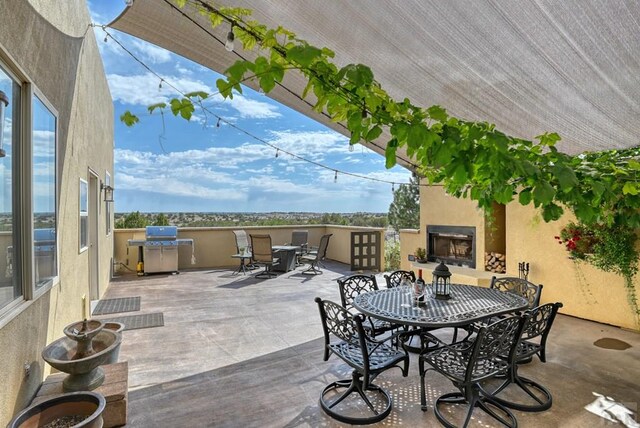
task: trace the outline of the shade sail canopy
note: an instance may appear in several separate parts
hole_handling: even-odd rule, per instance
[[[271,27],[283,26],[314,45],[335,50],[337,66],[360,62],[371,67],[377,80],[397,100],[408,97],[414,104],[427,107],[438,103],[459,118],[495,123],[500,130],[515,137],[531,139],[545,131],[561,134],[560,150],[569,153],[633,147],[640,143],[640,2],[626,1],[541,0],[524,2],[508,0],[401,0],[393,1],[239,0],[231,2],[223,0],[217,6],[245,7],[253,10],[253,18]],[[231,54],[223,48],[228,24],[213,30],[207,20],[188,7],[179,10],[170,0],[135,0],[133,5],[109,26],[165,48],[221,73],[240,57],[253,59],[256,55],[239,47]],[[307,81],[292,71],[270,97],[347,135],[346,127],[310,110],[315,99],[302,100],[301,95]],[[384,154],[384,135],[368,147]],[[401,154],[399,162],[410,167],[412,162]]]

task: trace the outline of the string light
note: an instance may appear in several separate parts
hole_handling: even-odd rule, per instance
[[[367,176],[355,173],[335,169],[316,161],[306,158],[302,156],[277,147],[273,144],[243,129],[236,125],[225,120],[228,125],[236,130],[261,143],[276,149],[276,157],[278,157],[280,151],[291,156],[291,157],[311,164],[321,168],[334,171],[334,182],[337,182],[338,171],[346,175],[365,180],[383,183],[388,183],[395,184],[391,181]],[[185,95],[185,93],[166,80],[141,60],[128,49],[118,40],[108,33],[106,34],[105,41],[108,36],[130,56],[143,67],[160,79],[159,87],[161,88],[163,82],[180,94]],[[216,128],[219,128],[223,118],[209,110],[206,106],[200,105],[203,110],[217,118]],[[349,151],[355,148],[350,144]],[[209,94],[209,97],[220,93]],[[426,185],[416,184],[419,186],[427,186]],[[411,183],[404,183],[410,185],[414,185]],[[104,29],[105,26],[100,26]],[[412,173],[417,176],[415,172]]]
[[[395,183],[392,183],[392,192],[395,192]]]
[[[227,34],[225,45],[225,49],[230,52],[232,52],[233,51],[235,46],[234,45],[235,36],[233,32],[233,23],[230,30]]]
[[[348,152],[353,152],[354,150],[354,145],[350,143],[349,146],[348,150],[350,151]]]
[[[106,42],[104,43],[108,42],[108,36],[106,33],[105,36],[103,40],[103,42]]]
[[[161,79],[159,83],[158,90],[159,91],[163,90],[162,89],[162,84],[163,80]]]
[[[124,0],[125,4],[127,7],[131,7],[133,5],[134,1],[135,0]]]

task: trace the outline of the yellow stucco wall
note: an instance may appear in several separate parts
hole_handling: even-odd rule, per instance
[[[425,248],[426,242],[426,237],[420,230],[410,229],[402,229],[400,232],[400,241],[401,245],[400,252],[400,269],[405,270],[413,270],[412,263],[408,259],[409,255],[414,255],[416,247]]]
[[[57,2],[34,0],[32,1],[3,1],[0,17],[0,53],[10,65],[15,65],[58,112],[58,204],[59,280],[53,287],[32,300],[23,302],[0,317],[0,356],[2,363],[0,374],[0,426],[5,426],[14,415],[28,404],[45,376],[50,370],[39,354],[46,345],[62,335],[64,326],[85,316],[88,305],[82,298],[89,295],[89,267],[88,252],[79,253],[79,228],[78,224],[79,178],[87,178],[89,167],[103,179],[106,171],[113,173],[113,106],[93,31],[87,29],[91,21],[84,0]],[[98,215],[99,293],[104,293],[109,282],[113,241],[106,235],[104,202],[101,201]],[[30,374],[26,377],[24,369],[25,362],[30,368]]]
[[[518,276],[518,262],[528,262],[530,266],[529,281],[544,284],[541,303],[561,301],[564,306],[560,312],[582,318],[636,330],[640,329],[629,306],[623,279],[613,274],[603,272],[585,263],[576,263],[568,258],[568,253],[554,238],[566,223],[574,218],[569,214],[558,221],[546,224],[531,205],[524,207],[514,201],[504,208],[504,238],[499,235],[499,240],[504,239],[506,251],[507,275]],[[476,274],[472,269],[467,277],[462,270],[451,280],[486,285],[488,273],[483,272],[483,251],[495,244],[485,242],[485,217],[473,201],[456,199],[445,194],[443,187],[421,187],[421,233],[407,232],[401,233],[402,268],[415,270],[416,266],[406,262],[406,255],[415,251],[416,240],[424,245],[426,225],[463,225],[476,227]],[[640,295],[640,287],[636,281],[636,293]]]
[[[563,245],[559,245],[554,238],[567,223],[574,219],[570,214],[555,222],[545,223],[532,206],[522,206],[517,203],[511,203],[506,208],[507,252],[507,272],[517,276],[519,261],[530,262],[530,280],[544,285],[541,301],[543,303],[559,301],[563,303],[562,313],[631,329],[640,330],[628,304],[623,279],[616,275],[603,272],[585,263],[576,263],[568,258],[568,254]],[[636,279],[636,294],[640,290]]]

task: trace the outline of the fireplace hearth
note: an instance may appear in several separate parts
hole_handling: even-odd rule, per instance
[[[435,225],[433,226],[427,226],[427,260],[435,262],[441,262],[451,265],[465,266],[475,268],[476,251],[475,236],[475,227],[461,226],[445,226]]]

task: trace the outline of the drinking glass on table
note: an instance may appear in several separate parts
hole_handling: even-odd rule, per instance
[[[402,302],[401,307],[412,307],[411,302],[410,304],[412,297],[413,299],[413,284],[411,280],[407,277],[403,277],[401,281],[400,286],[403,291],[403,294],[406,296],[409,303],[403,303]]]

